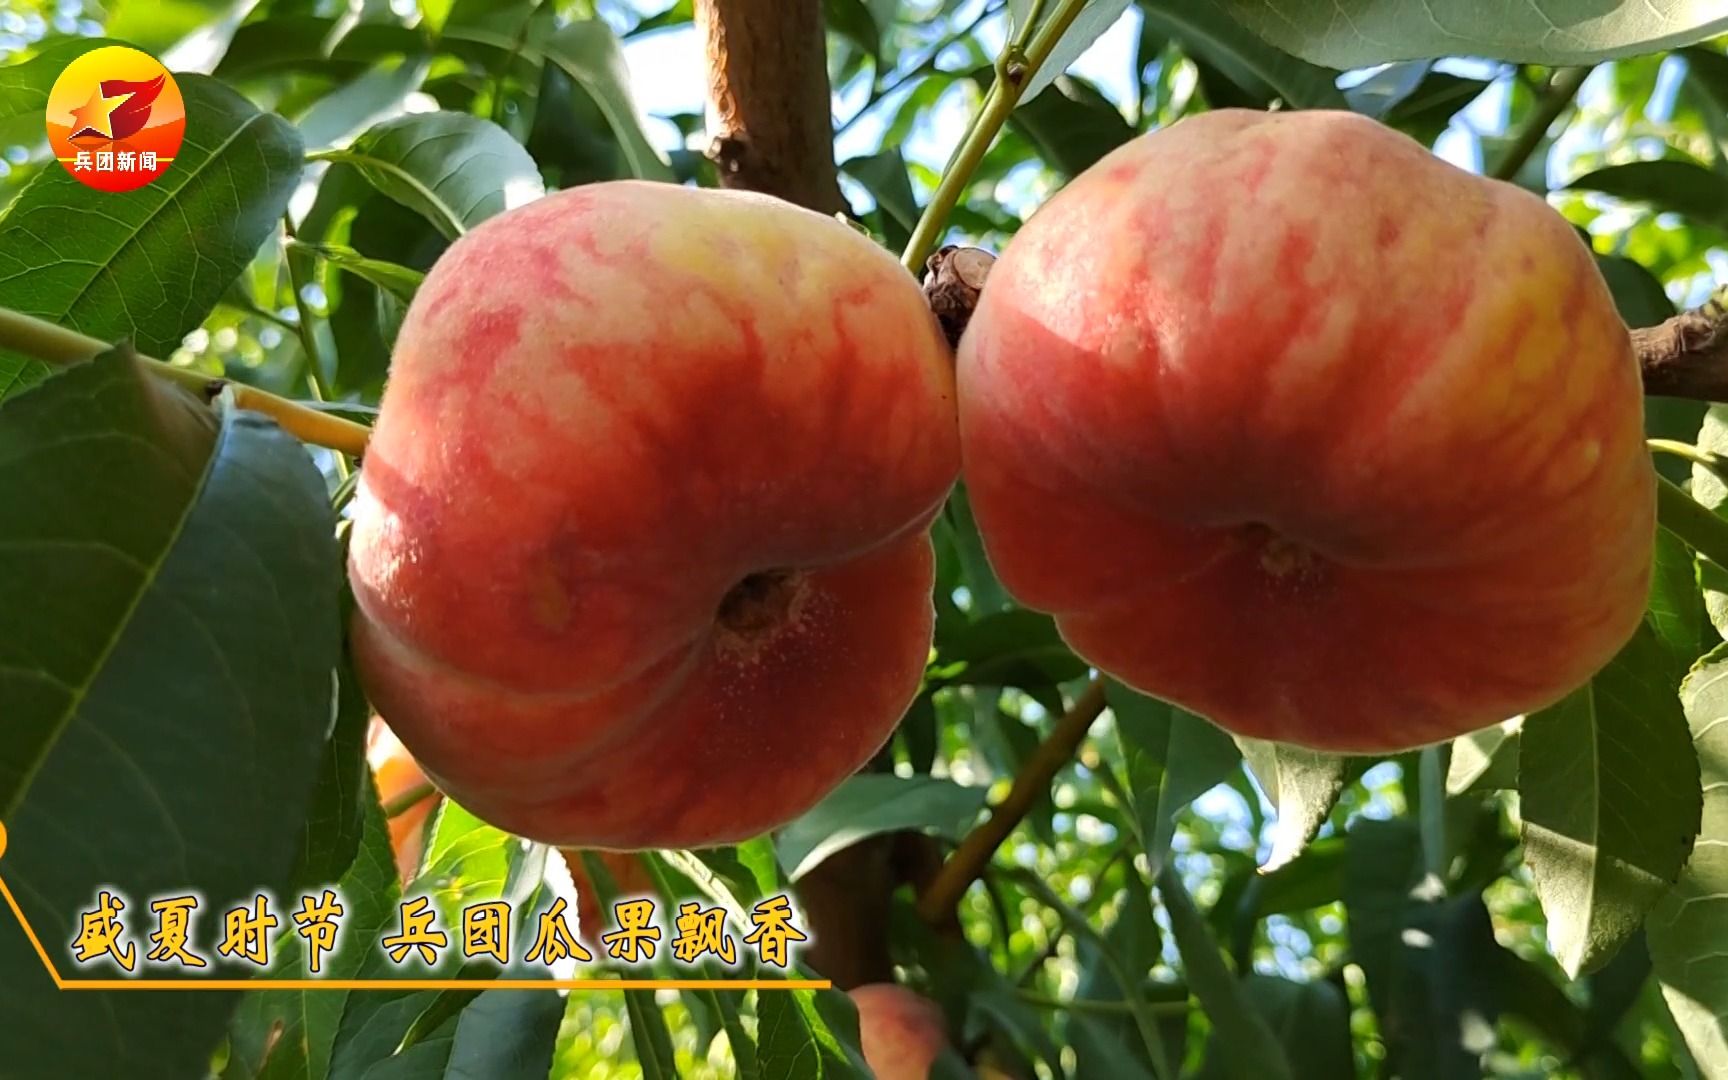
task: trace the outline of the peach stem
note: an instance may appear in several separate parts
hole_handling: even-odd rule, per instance
[[[907,270],[917,276],[939,239],[952,211],[958,203],[989,148],[1018,103],[1024,86],[1034,77],[1084,7],[1088,0],[1062,0],[1048,21],[1041,25],[1024,48],[1010,41],[995,62],[995,78],[976,117],[944,169],[942,179],[916,225],[901,260]]]
[[[152,374],[179,385],[207,400],[224,391],[231,391],[237,407],[270,415],[282,428],[301,440],[354,456],[363,454],[370,436],[370,428],[356,422],[270,393],[261,389],[140,355],[139,360]],[[48,363],[63,366],[86,361],[110,348],[108,343],[11,309],[0,308],[0,345]]]

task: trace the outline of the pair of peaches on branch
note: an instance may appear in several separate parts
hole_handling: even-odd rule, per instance
[[[1034,215],[995,264],[957,350],[950,349],[916,281],[888,254],[845,223],[762,196],[628,181],[577,187],[495,217],[456,243],[434,267],[406,315],[355,506],[350,556],[356,657],[371,701],[442,789],[494,825],[552,844],[613,849],[706,847],[760,835],[808,809],[879,751],[921,686],[933,634],[931,522],[962,477],[991,567],[1017,601],[1050,614],[1072,650],[1100,671],[1241,734],[1339,752],[1386,753],[1446,739],[1553,703],[1585,682],[1629,640],[1644,614],[1652,566],[1657,482],[1643,433],[1643,390],[1630,339],[1590,253],[1567,222],[1532,193],[1455,169],[1403,135],[1352,114],[1223,111],[1193,117],[1125,145],[1078,176]]]

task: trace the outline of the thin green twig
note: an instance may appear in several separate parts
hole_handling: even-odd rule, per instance
[[[902,263],[914,276],[919,274],[982,160],[1019,101],[1024,87],[1032,80],[1085,5],[1087,0],[1062,0],[1050,18],[1039,27],[1028,45],[1023,49],[1010,42],[995,64],[995,77],[975,118],[945,167],[943,176],[920,218],[902,256]]]

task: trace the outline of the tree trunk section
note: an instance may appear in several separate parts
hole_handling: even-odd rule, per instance
[[[848,210],[840,192],[832,149],[831,98],[820,0],[695,0],[695,21],[705,43],[707,67],[707,126],[712,139],[709,155],[715,162],[722,187],[762,192],[828,214]]]

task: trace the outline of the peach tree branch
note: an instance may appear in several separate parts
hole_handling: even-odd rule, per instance
[[[370,434],[370,428],[334,414],[274,395],[264,390],[140,355],[138,359],[152,374],[185,388],[209,402],[226,389],[232,388],[236,406],[271,416],[283,429],[303,441],[358,457],[364,453]],[[0,345],[53,365],[68,365],[90,360],[110,347],[105,342],[23,313],[0,307]]]
[[[917,900],[917,910],[926,923],[939,924],[953,919],[957,903],[967,890],[983,873],[997,850],[1050,786],[1056,775],[1073,757],[1090,728],[1106,706],[1102,681],[1095,679],[1088,684],[1022,766],[1005,798],[990,810],[990,816],[967,834]]]
[[[721,186],[766,193],[823,213],[846,211],[833,158],[833,133],[821,4],[816,0],[697,0],[693,15],[705,48],[708,126],[713,140],[709,155],[716,165]]]
[[[937,188],[920,217],[901,259],[903,264],[913,274],[935,248],[950,216],[994,139],[1015,109],[1024,87],[1040,69],[1085,6],[1087,0],[1061,0],[1049,20],[1039,27],[1024,48],[1010,41],[995,63],[995,76],[977,115],[946,165]]]

